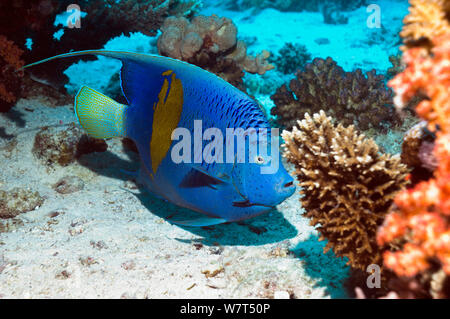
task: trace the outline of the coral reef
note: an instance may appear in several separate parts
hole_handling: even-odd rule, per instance
[[[390,60],[392,66],[387,70],[387,78],[390,79],[391,79],[403,71],[405,67],[403,63],[402,62],[401,55],[399,54],[395,55],[393,55],[389,56],[389,62]]]
[[[405,45],[402,49],[403,50],[420,45],[428,48],[431,44],[432,40],[447,33],[450,28],[450,0],[409,0],[411,5],[409,9],[410,13],[403,19],[404,26],[400,34],[404,41]]]
[[[73,124],[68,127],[44,127],[36,134],[32,151],[35,156],[47,165],[51,165],[58,164],[65,167],[84,154],[95,152],[103,152],[107,150],[107,145],[104,140],[93,138],[87,135]]]
[[[20,70],[24,63],[21,58],[23,51],[19,48],[11,41],[10,41],[4,36],[0,34],[0,112],[7,112],[15,103],[20,92],[21,79],[23,76],[23,71]]]
[[[411,175],[411,182],[413,186],[422,180],[426,180],[430,178],[437,165],[436,159],[433,153],[435,135],[427,129],[428,122],[422,121],[415,125],[404,135],[402,144],[401,157],[402,162],[412,169]]]
[[[230,19],[213,16],[197,16],[193,18],[191,22],[185,18],[181,17],[170,17],[165,20],[161,28],[162,33],[158,40],[158,50],[159,54],[167,56],[192,63],[210,71],[218,75],[237,87],[243,90],[243,81],[244,71],[261,75],[275,67],[266,61],[270,54],[266,50],[255,57],[247,55],[247,49],[245,43],[237,40],[237,29],[234,23]]]
[[[268,61],[275,65],[277,70],[285,74],[290,74],[295,73],[298,69],[303,69],[306,64],[311,61],[311,55],[305,46],[301,44],[297,43],[286,43],[279,51],[276,55],[269,57]]]
[[[319,58],[314,59],[312,63],[307,64],[304,71],[297,72],[297,78],[290,81],[289,87],[282,85],[271,98],[276,106],[271,109],[271,114],[277,116],[278,124],[290,130],[296,124],[296,120],[301,120],[306,112],[316,113],[323,109],[328,114],[344,125],[354,125],[363,131],[372,128],[383,129],[387,124],[398,125],[401,121],[392,104],[392,91],[385,86],[384,77],[373,70],[364,75],[360,69],[353,72],[346,72],[329,56],[326,60]]]
[[[428,291],[430,297],[449,297],[450,253],[450,91],[450,28],[446,28],[448,34],[431,39],[428,47],[417,46],[404,51],[403,60],[407,68],[388,83],[396,92],[395,103],[398,108],[404,107],[417,93],[427,97],[417,105],[416,112],[421,118],[428,122],[428,129],[436,135],[434,146],[434,156],[437,161],[437,166],[431,179],[419,183],[413,188],[399,193],[395,199],[396,206],[389,214],[377,235],[377,242],[381,246],[395,242],[402,242],[398,251],[389,251],[384,253],[384,264],[398,275],[413,280],[425,281],[424,288]],[[431,8],[437,4],[445,4],[440,1],[430,1]],[[425,24],[423,32],[427,31],[430,25]],[[441,282],[446,284],[433,283],[432,278]],[[417,1],[411,2],[417,5]]]
[[[118,0],[86,0],[76,1],[81,10],[88,13],[87,18],[81,18],[81,28],[69,28],[65,25],[54,25],[55,17],[66,10],[74,2],[70,0],[37,0],[33,1],[17,0],[5,0],[0,3],[0,30],[7,35],[18,45],[24,48],[28,38],[32,40],[32,49],[24,52],[24,60],[29,63],[58,54],[75,50],[96,49],[100,48],[112,37],[139,31],[149,35],[155,35],[165,18],[170,15],[189,16],[196,12],[201,4],[200,0]],[[55,85],[63,86],[67,81],[62,71],[79,58],[54,61],[51,68],[39,66],[30,71],[36,76],[50,81]],[[61,36],[57,38],[54,37],[55,33]],[[83,57],[83,59],[92,59],[92,57]]]
[[[321,239],[328,239],[325,251],[332,248],[337,256],[348,257],[350,266],[364,271],[369,264],[381,264],[381,253],[375,239],[376,230],[382,222],[397,192],[406,185],[407,167],[400,163],[400,157],[381,154],[375,142],[358,133],[353,126],[345,127],[341,124],[335,126],[323,110],[311,116],[306,112],[305,117],[291,132],[283,131],[282,136],[285,141],[284,148],[284,157],[296,167],[295,173],[302,189],[302,204],[306,211],[303,215],[311,219],[311,225],[319,225],[317,229],[321,234]]]
[[[7,191],[0,190],[0,218],[13,218],[22,213],[34,210],[37,207],[42,205],[44,201],[43,197],[41,197],[39,193],[31,191],[32,190],[17,188],[17,187]]]

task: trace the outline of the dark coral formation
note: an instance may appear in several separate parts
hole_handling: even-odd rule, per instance
[[[414,185],[421,181],[427,180],[432,177],[432,173],[437,166],[437,161],[433,153],[434,146],[435,134],[428,130],[426,121],[421,121],[410,129],[405,135],[403,139],[401,157],[402,162],[412,169],[411,178],[412,185]]]
[[[21,83],[23,75],[23,71],[20,70],[24,63],[21,59],[23,52],[22,50],[4,36],[0,35],[0,112],[7,112],[15,103],[20,93]]]
[[[165,18],[170,15],[191,15],[198,7],[201,1],[187,0],[96,0],[92,1],[84,0],[75,2],[80,7],[81,11],[89,13],[86,17],[81,19],[81,28],[70,28],[61,25],[55,26],[54,22],[57,15],[66,11],[67,7],[74,3],[72,0],[35,0],[31,1],[19,0],[3,0],[0,4],[0,30],[19,46],[24,48],[27,38],[33,41],[32,50],[27,50],[24,55],[25,62],[29,63],[58,54],[74,50],[99,49],[112,37],[139,31],[148,35],[155,35]],[[55,85],[64,85],[65,82],[61,71],[79,58],[54,61],[51,68],[45,67],[34,67],[32,71],[35,75],[52,81]],[[64,31],[59,40],[54,38],[54,33]]]
[[[305,211],[304,216],[311,218],[311,225],[317,225],[322,239],[327,239],[326,251],[332,248],[336,255],[348,257],[350,266],[365,271],[367,266],[371,264],[381,265],[381,253],[376,241],[376,230],[382,223],[397,192],[406,185],[407,169],[398,156],[382,155],[374,141],[357,132],[353,126],[345,127],[341,124],[334,126],[331,118],[321,111],[310,117],[308,113],[291,132],[284,131],[282,135],[285,141],[284,154],[288,161],[295,165],[297,178],[303,195],[301,201]]]
[[[237,87],[243,90],[243,81],[244,71],[256,74],[264,74],[266,71],[275,68],[266,61],[270,54],[266,50],[256,56],[247,55],[247,49],[245,43],[237,40],[237,29],[234,23],[229,19],[214,15],[210,16],[198,16],[193,18],[191,22],[185,18],[168,17],[161,28],[162,33],[158,40],[158,50],[160,54],[191,63],[208,70],[218,75]]]
[[[22,213],[34,210],[37,207],[43,205],[44,199],[38,192],[34,192],[28,189],[14,188],[9,191],[0,190],[0,218],[13,218]]]
[[[58,164],[65,167],[84,154],[95,152],[103,152],[107,150],[107,145],[105,141],[101,139],[92,138],[86,134],[80,129],[76,127],[73,124],[68,127],[44,127],[36,134],[32,151],[35,156],[47,165],[51,165]]]
[[[387,77],[388,79],[392,79],[394,77],[398,74],[402,72],[405,68],[405,66],[402,61],[400,53],[396,55],[393,55],[389,56],[389,62],[390,60],[392,66],[387,70]]]
[[[386,87],[383,75],[378,75],[374,69],[364,75],[360,69],[350,72],[346,72],[329,57],[325,60],[320,58],[314,59],[312,63],[307,64],[304,71],[297,72],[297,79],[291,80],[289,87],[282,85],[271,98],[276,106],[271,110],[271,114],[277,116],[277,122],[280,126],[290,129],[295,125],[297,120],[301,120],[306,112],[316,113],[323,109],[331,116],[344,125],[355,125],[358,129],[365,130],[372,128],[383,129],[389,124],[400,124],[400,120],[392,104],[393,95],[391,90]]]
[[[305,46],[301,44],[297,43],[294,44],[289,42],[284,45],[279,51],[276,55],[269,57],[269,61],[275,65],[277,70],[285,74],[291,74],[296,72],[296,71],[305,67],[306,63],[310,62],[312,57]]]

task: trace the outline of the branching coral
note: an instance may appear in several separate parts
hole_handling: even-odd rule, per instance
[[[307,62],[311,61],[311,55],[305,46],[301,44],[295,43],[295,44],[288,42],[283,46],[275,56],[269,58],[269,61],[276,66],[277,70],[285,74],[291,74],[295,72],[300,69],[303,69]]]
[[[167,18],[161,28],[162,33],[158,40],[158,49],[160,54],[192,63],[215,73],[237,87],[243,89],[243,83],[242,78],[244,74],[243,71],[251,73],[263,74],[267,71],[275,67],[266,61],[270,54],[265,50],[256,57],[247,55],[247,49],[245,43],[237,40],[237,29],[233,22],[227,18],[221,18],[215,15],[209,17],[205,16],[196,16],[191,22],[182,17],[178,18],[172,17]]]
[[[285,141],[284,147],[287,160],[295,165],[297,178],[302,189],[302,204],[306,211],[305,216],[311,219],[311,225],[319,225],[318,230],[321,234],[321,239],[328,239],[326,250],[332,248],[336,255],[348,257],[351,266],[365,271],[369,264],[380,264],[381,254],[375,240],[376,229],[382,222],[397,192],[407,183],[405,179],[407,172],[406,166],[401,164],[398,156],[381,155],[374,141],[357,132],[352,125],[346,128],[341,123],[337,126],[333,125],[331,117],[327,117],[322,110],[312,117],[307,113],[304,120],[298,122],[298,128],[294,127],[291,132],[284,131],[282,135]]]
[[[387,217],[377,236],[377,240],[380,246],[400,239],[405,242],[399,251],[393,252],[386,252],[384,256],[384,264],[398,275],[410,277],[424,275],[428,272],[436,273],[436,264],[448,275],[450,275],[450,89],[450,32],[449,34],[432,39],[431,44],[431,55],[428,50],[420,47],[408,49],[404,54],[403,59],[407,66],[405,71],[395,77],[389,84],[396,92],[396,106],[401,108],[415,95],[419,93],[427,97],[416,107],[416,112],[420,117],[428,122],[428,128],[436,133],[434,155],[437,160],[437,167],[434,173],[434,178],[417,184],[414,188],[401,192],[395,199],[396,208]]]
[[[297,72],[297,78],[290,81],[289,88],[285,85],[281,86],[271,98],[277,106],[271,109],[271,114],[277,116],[278,124],[290,130],[296,123],[297,119],[301,120],[306,112],[316,113],[323,109],[331,116],[344,125],[355,125],[360,129],[365,130],[371,128],[383,128],[387,123],[396,124],[401,122],[392,105],[392,91],[385,86],[383,76],[378,74],[373,70],[364,75],[360,69],[353,72],[346,72],[329,57],[325,60],[320,58],[314,59],[312,63],[307,64],[304,71]]]
[[[7,112],[13,105],[15,103],[20,92],[20,84],[23,73],[20,69],[24,63],[21,58],[23,51],[16,46],[13,42],[8,40],[4,35],[0,35],[0,112]]]
[[[400,73],[404,70],[405,67],[402,62],[401,55],[399,54],[395,55],[393,55],[389,56],[389,61],[390,61],[392,66],[387,70],[387,75],[389,79],[393,78],[396,75]]]
[[[411,5],[409,9],[410,13],[404,18],[404,27],[400,34],[406,45],[403,49],[421,44],[425,46],[429,46],[434,38],[444,35],[450,27],[450,0],[410,0]]]

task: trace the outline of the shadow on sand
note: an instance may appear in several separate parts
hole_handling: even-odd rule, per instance
[[[236,222],[206,227],[195,227],[177,226],[186,230],[203,238],[202,243],[205,245],[261,245],[278,242],[295,237],[298,233],[295,227],[286,220],[280,212],[273,210],[272,212],[247,220],[240,222]],[[130,161],[122,159],[110,151],[100,153],[94,153],[83,156],[78,160],[80,164],[100,175],[125,181],[130,180],[130,176],[122,171],[136,171],[139,167],[139,159],[138,154],[131,151],[125,151]],[[164,200],[160,199],[146,191],[143,187],[139,188],[140,193],[135,195],[150,212],[169,221],[172,218],[176,220],[190,219],[198,216],[202,214],[180,207]],[[180,241],[186,241],[183,239],[177,239]]]
[[[346,281],[350,274],[350,268],[346,264],[347,260],[339,258],[330,250],[324,255],[323,250],[326,244],[326,241],[319,241],[318,235],[312,235],[304,241],[300,242],[296,247],[291,250],[295,255],[297,257],[305,263],[305,270],[308,276],[316,280],[317,280],[316,286],[325,288],[328,294],[333,298],[349,298],[344,287]]]

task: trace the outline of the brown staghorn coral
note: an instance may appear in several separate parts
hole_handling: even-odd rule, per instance
[[[237,29],[234,23],[229,19],[214,15],[210,16],[198,16],[193,18],[191,22],[182,17],[168,17],[161,28],[162,33],[158,40],[158,50],[160,54],[192,63],[210,71],[218,75],[237,87],[243,90],[243,83],[242,78],[245,71],[251,73],[263,74],[267,71],[275,67],[267,62],[269,54],[266,50],[255,57],[247,55],[247,49],[245,43],[237,40]]]
[[[382,223],[395,195],[406,183],[407,167],[402,164],[397,156],[381,155],[375,142],[356,131],[353,126],[345,127],[341,124],[334,126],[331,117],[327,117],[323,110],[312,117],[307,113],[302,121],[298,121],[298,128],[294,127],[292,131],[283,131],[282,136],[285,141],[284,147],[284,157],[296,167],[296,173],[303,196],[301,202],[306,211],[303,215],[311,219],[311,225],[321,225],[317,228],[321,235],[321,239],[327,239],[328,243],[325,248],[325,252],[332,248],[337,256],[348,257],[349,263],[353,268],[365,270],[368,265],[373,264],[381,265],[381,253],[376,243],[375,236],[377,228]]]
[[[431,40],[435,38],[443,35],[450,30],[450,0],[410,0],[409,14],[403,19],[404,26],[400,34],[403,39],[406,46],[401,48],[403,50],[418,45],[422,45],[428,48],[431,44]]]
[[[0,34],[0,112],[7,112],[15,103],[20,93],[21,78],[23,77],[23,71],[20,70],[24,63],[21,58],[23,51],[19,48],[11,41],[10,41],[4,36]]]
[[[323,109],[331,116],[344,125],[355,125],[362,130],[373,128],[382,128],[388,123],[399,124],[400,119],[396,114],[392,104],[392,91],[385,86],[383,76],[378,74],[373,70],[364,75],[360,69],[353,72],[346,72],[329,56],[326,60],[319,58],[314,59],[312,63],[307,64],[304,71],[297,72],[297,79],[291,80],[289,87],[282,85],[271,98],[275,102],[275,107],[271,109],[271,114],[277,116],[277,123],[285,128],[290,129],[295,125],[297,120],[301,120],[306,112],[316,113]]]

